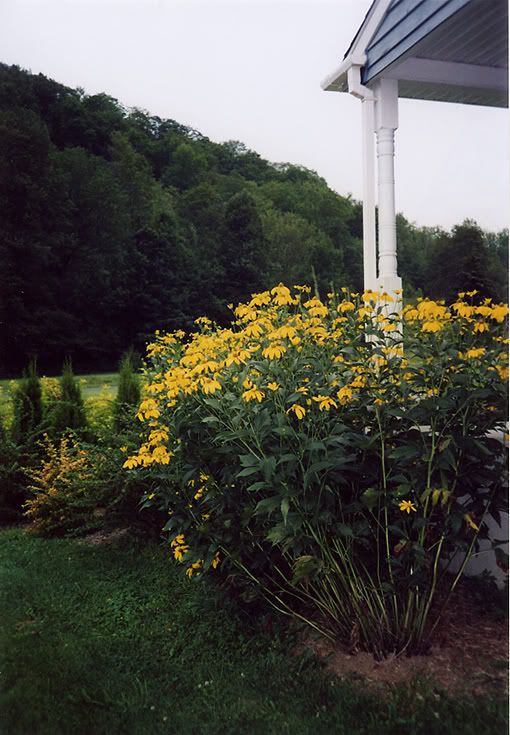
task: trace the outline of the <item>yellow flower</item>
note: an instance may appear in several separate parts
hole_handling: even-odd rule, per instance
[[[120,451],[124,453],[127,452],[127,446],[122,446],[121,448],[120,446]]]
[[[338,305],[337,310],[341,313],[343,313],[354,310],[355,306],[352,302],[348,301],[343,301]]]
[[[158,418],[160,414],[157,404],[156,400],[151,398],[143,400],[138,410],[137,417],[142,421],[149,418]]]
[[[273,297],[273,303],[278,306],[289,305],[295,303],[292,297],[289,289],[281,283],[274,287],[270,292]]]
[[[504,304],[495,305],[492,310],[491,318],[495,320],[500,323],[503,322],[508,313],[508,306]]]
[[[422,326],[422,331],[425,332],[434,333],[439,331],[443,328],[442,327],[441,323],[437,321],[425,321]]]
[[[459,316],[465,318],[469,318],[474,314],[475,308],[461,301],[462,302],[457,302],[452,305],[452,308],[456,310]]]
[[[252,322],[252,323],[246,326],[244,330],[245,335],[249,337],[257,338],[261,336],[263,332],[263,328],[260,324],[256,322]]]
[[[308,309],[311,316],[317,317],[321,318],[327,316],[328,312],[328,308],[322,304],[322,302],[317,298],[315,297],[304,303],[304,307]]]
[[[479,527],[475,524],[470,513],[466,513],[463,517],[469,527],[476,531],[479,531]]]
[[[351,400],[352,400],[353,394],[353,389],[348,386],[344,386],[338,390],[336,394],[339,401],[343,406]]]
[[[254,385],[247,390],[243,392],[242,397],[247,403],[252,400],[256,400],[260,403],[263,399],[265,397],[265,393],[257,388],[255,385]]]
[[[137,467],[140,462],[139,458],[135,456],[132,456],[127,459],[123,464],[123,468],[130,469]]]
[[[284,325],[269,334],[267,338],[279,340],[287,338],[291,339],[295,337],[296,331],[294,327],[285,323]]]
[[[203,566],[203,560],[199,560],[193,563],[186,569],[186,573],[189,579],[190,578],[191,578],[196,571],[200,570]]]
[[[476,308],[476,314],[486,317],[491,316],[493,311],[491,307],[487,305],[481,305]]]
[[[399,503],[399,509],[403,512],[407,512],[409,515],[412,509],[413,512],[418,512],[412,501],[408,500],[404,500]]]
[[[272,343],[264,349],[262,353],[263,357],[270,359],[278,359],[286,352],[286,348],[280,343]]]
[[[152,454],[152,461],[164,465],[169,464],[171,456],[173,456],[172,452],[169,453],[165,446],[160,446],[155,448]]]
[[[477,358],[485,354],[485,348],[481,347],[483,348],[474,348],[467,350],[464,356],[464,357],[468,359]]]
[[[495,369],[498,373],[499,377],[503,380],[507,380],[509,377],[509,368],[503,366],[497,365],[496,364]]]
[[[211,394],[217,391],[217,390],[221,390],[221,385],[215,376],[214,378],[201,377],[199,380],[202,391],[205,394]]]
[[[280,385],[276,382],[271,382],[266,386],[272,391],[277,391],[280,387]]]
[[[312,400],[318,402],[320,411],[327,411],[331,407],[337,408],[336,402],[330,397],[322,395],[317,395],[319,396],[312,397]]]
[[[366,376],[362,375],[358,375],[350,382],[350,387],[355,388],[361,388],[365,387],[367,383],[367,379]]]
[[[209,360],[204,363],[198,364],[195,368],[193,372],[199,374],[209,372],[215,372],[218,368],[218,362],[211,360]]]
[[[486,322],[477,322],[474,326],[474,333],[478,332],[483,333],[483,332],[488,331],[489,327]]]
[[[294,404],[287,410],[287,414],[291,412],[293,412],[298,419],[298,420],[302,420],[306,414],[306,409],[298,404]]]

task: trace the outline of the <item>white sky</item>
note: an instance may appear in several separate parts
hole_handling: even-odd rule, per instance
[[[42,73],[70,87],[82,86],[88,94],[104,91],[125,104],[192,126],[215,141],[240,140],[270,161],[290,161],[316,170],[337,192],[361,198],[361,104],[349,95],[321,91],[320,81],[337,67],[371,3],[366,0],[0,0],[0,61]],[[508,123],[507,110],[411,100],[400,101],[400,125],[397,134],[396,182],[397,209],[416,224],[451,226],[470,216],[484,228],[496,230],[508,226],[509,182]]]

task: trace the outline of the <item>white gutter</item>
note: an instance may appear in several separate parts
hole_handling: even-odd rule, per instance
[[[337,69],[325,78],[321,83],[321,88],[325,91],[336,91],[342,85],[342,77],[347,78],[347,74],[350,68],[354,65],[362,67],[365,64],[366,60],[365,54],[360,54],[356,53],[347,57]]]

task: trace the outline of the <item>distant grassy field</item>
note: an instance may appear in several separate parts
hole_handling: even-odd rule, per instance
[[[78,375],[76,376],[79,380],[83,398],[86,403],[97,398],[108,399],[113,399],[116,394],[118,382],[118,373],[98,373],[100,374]],[[12,395],[16,382],[15,380],[0,380],[0,418],[9,426],[12,416]],[[43,389],[43,395],[59,385],[59,376],[41,376]]]
[[[421,681],[374,692],[359,680],[338,680],[325,673],[315,658],[290,656],[287,627],[270,634],[261,620],[239,612],[209,580],[188,580],[159,546],[137,544],[128,538],[113,545],[89,546],[72,540],[48,540],[32,537],[20,530],[0,531],[0,728],[3,735],[104,735],[127,733],[134,735],[284,735],[497,735],[507,732],[505,699],[466,697],[442,692]]]

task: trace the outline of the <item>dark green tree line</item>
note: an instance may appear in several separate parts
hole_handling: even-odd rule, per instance
[[[18,375],[29,360],[37,357],[40,371],[56,371],[68,355],[77,370],[111,369],[129,347],[141,352],[154,329],[189,328],[201,313],[223,323],[228,317],[227,305],[280,282],[318,284],[320,291],[347,285],[359,291],[363,285],[361,205],[353,199],[335,193],[317,173],[296,165],[271,163],[236,140],[217,144],[193,129],[137,109],[127,110],[108,94],[89,95],[13,66],[0,65],[0,375]],[[407,294],[451,298],[455,291],[476,289],[497,300],[507,298],[508,233],[483,233],[474,222],[465,222],[450,233],[431,228],[418,228],[399,215],[397,223],[400,270]]]

